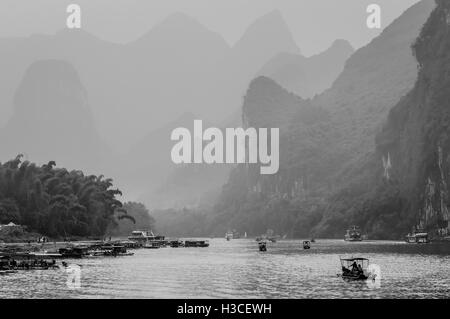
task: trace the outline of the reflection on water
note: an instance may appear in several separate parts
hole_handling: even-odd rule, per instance
[[[268,252],[260,252],[254,240],[237,240],[213,239],[209,248],[168,248],[153,250],[136,250],[134,256],[126,257],[73,260],[68,262],[81,265],[81,288],[70,290],[66,283],[68,274],[62,270],[32,271],[0,276],[0,298],[19,298],[450,298],[450,244],[412,245],[399,242],[373,242],[349,243],[338,240],[317,240],[310,250],[303,250],[301,241],[283,241],[268,244]],[[377,289],[370,288],[365,282],[346,282],[337,276],[340,270],[339,257],[362,256],[381,267],[381,287]]]

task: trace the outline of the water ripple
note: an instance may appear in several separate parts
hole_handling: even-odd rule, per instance
[[[186,248],[150,250],[136,250],[134,256],[128,257],[78,260],[69,261],[81,265],[81,289],[69,289],[66,284],[67,274],[62,270],[22,272],[1,276],[0,298],[446,298],[450,297],[450,245],[410,245],[399,242],[377,242],[347,243],[335,240],[318,240],[308,252],[302,249],[301,241],[282,241],[270,244],[266,253],[259,253],[255,240],[235,240],[228,242],[223,239],[210,240],[212,246],[204,249]],[[362,282],[347,283],[337,276],[340,269],[339,256],[365,256],[382,269],[381,287],[375,289]]]

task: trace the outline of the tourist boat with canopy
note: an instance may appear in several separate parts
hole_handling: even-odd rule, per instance
[[[368,270],[369,264],[369,259],[357,257],[358,258],[341,258],[340,260],[342,268],[342,273],[341,278],[348,280],[367,280],[371,276]]]

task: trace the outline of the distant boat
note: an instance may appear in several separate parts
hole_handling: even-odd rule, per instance
[[[241,237],[239,232],[235,230],[231,230],[233,231],[228,231],[225,235],[225,237],[228,241],[232,239],[239,239]]]
[[[266,234],[261,235],[256,238],[256,241],[267,241],[267,240],[272,242],[274,243],[278,241],[276,240],[280,239],[280,236],[278,235],[274,235],[274,234],[273,230],[269,229],[270,230],[267,230]]]
[[[104,250],[104,255],[107,256],[111,256],[115,257],[120,256],[131,256],[135,254],[131,252],[128,252],[126,247],[125,246],[117,245],[105,245],[100,248],[103,250]]]
[[[345,236],[345,241],[353,241],[351,242],[358,241],[362,241],[362,235],[359,227],[357,226],[352,226],[348,229],[347,230]]]
[[[408,243],[423,244],[430,243],[429,237],[428,233],[424,232],[415,232],[408,234],[406,237],[406,242]]]
[[[309,241],[303,241],[303,248],[306,249],[310,249],[311,247],[311,242]]]
[[[259,249],[259,250],[263,252],[267,251],[267,243],[264,241],[262,241],[258,243]]]
[[[209,247],[209,241],[205,240],[186,240],[184,244],[184,247],[202,248]]]
[[[167,244],[167,241],[165,240],[165,236],[154,235],[152,231],[146,231],[136,230],[138,231],[133,231],[131,235],[128,238],[128,240],[135,242],[142,246],[147,245],[145,244],[156,242],[163,246]]]
[[[231,241],[229,240],[233,239],[233,232],[229,231],[227,233],[226,231],[225,237],[227,241]]]

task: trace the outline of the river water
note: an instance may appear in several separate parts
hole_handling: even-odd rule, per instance
[[[248,239],[236,239],[228,242],[224,239],[211,239],[209,248],[171,248],[134,250],[135,256],[119,257],[92,258],[77,260],[68,260],[68,264],[80,266],[80,287],[67,284],[69,274],[63,268],[54,270],[21,272],[0,276],[0,298],[7,298],[450,298],[450,244],[437,244],[419,245],[385,241],[372,241],[356,243],[348,243],[341,240],[317,240],[310,250],[304,250],[301,241],[283,240],[276,243],[268,243],[268,252],[259,252],[256,241]],[[337,276],[341,269],[339,257],[367,257],[380,271],[377,282],[347,282]]]

